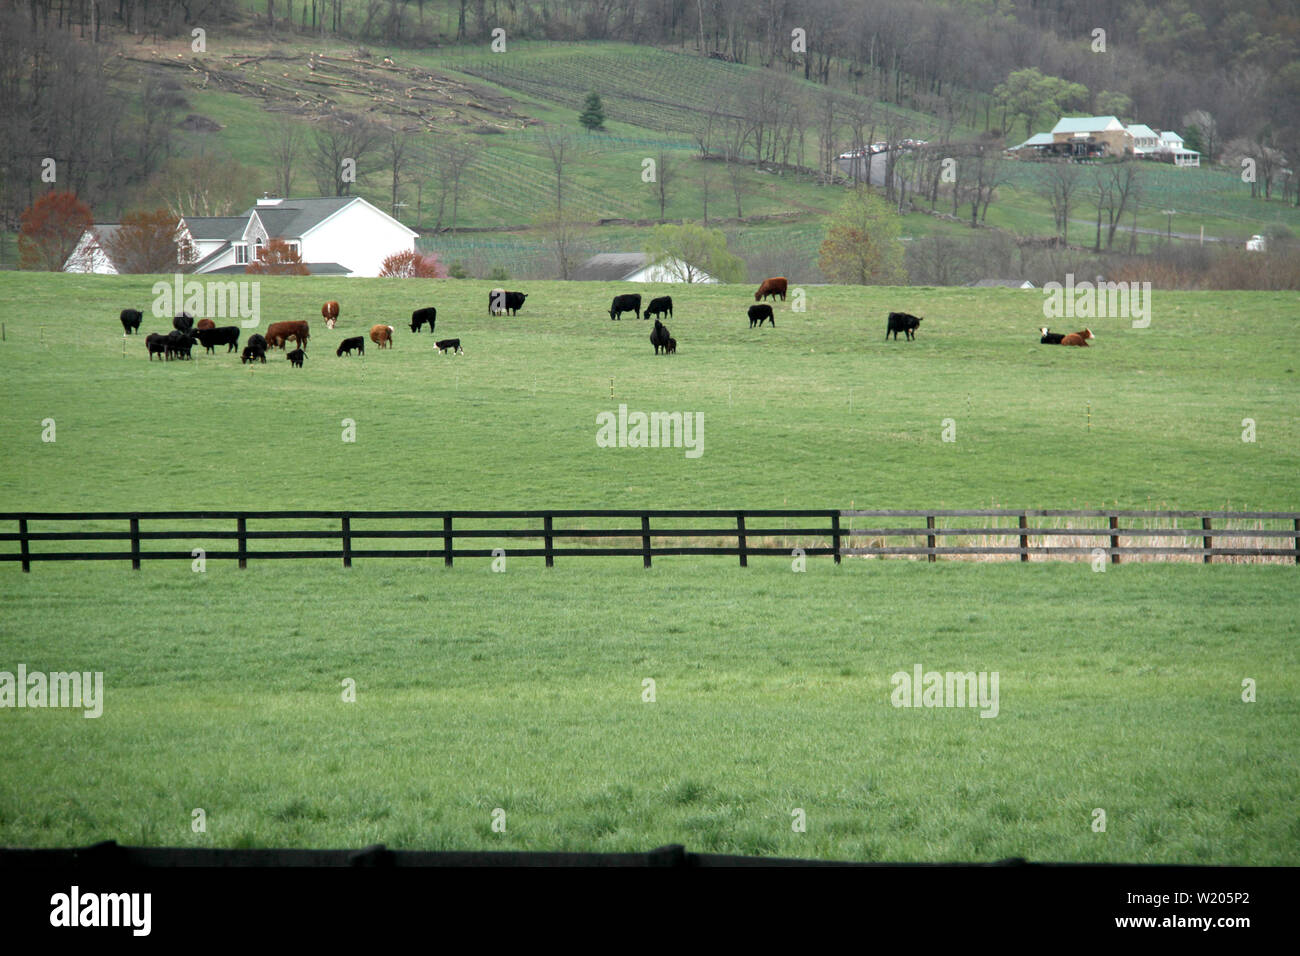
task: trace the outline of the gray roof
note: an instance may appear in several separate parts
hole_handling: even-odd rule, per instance
[[[255,212],[266,227],[268,234],[274,237],[298,238],[358,198],[353,196],[298,199],[284,199],[274,205],[254,205],[243,213],[244,223]]]
[[[185,223],[195,240],[229,240],[241,234],[248,221],[247,216],[242,217],[186,217]]]
[[[988,278],[969,283],[970,287],[982,288],[997,287],[1020,288],[1026,287],[1027,280]],[[1032,282],[1028,282],[1028,287],[1032,288],[1034,287]]]
[[[350,275],[352,271],[337,263],[304,263],[308,270],[310,275],[343,276]],[[247,265],[229,265],[203,274],[208,275],[239,275],[246,274]]]
[[[651,263],[651,256],[645,253],[602,253],[593,256],[576,269],[571,276],[572,280],[587,281],[617,281],[622,280],[640,270]]]
[[[204,265],[220,256],[230,248],[231,244],[231,240],[227,240],[218,247],[202,258],[196,261],[189,266],[188,272],[195,273],[199,271]]]

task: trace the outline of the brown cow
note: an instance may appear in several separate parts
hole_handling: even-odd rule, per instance
[[[384,325],[374,325],[370,331],[370,339],[381,348],[392,348],[392,338],[395,330],[392,326]]]
[[[214,320],[204,318],[197,321],[196,330],[208,330],[216,328]]]
[[[268,348],[286,348],[285,344],[288,338],[294,338],[300,348],[305,348],[309,337],[309,325],[306,320],[298,321],[285,321],[273,323],[269,325],[265,336]]]
[[[338,301],[328,301],[322,307],[321,312],[328,329],[333,329],[340,314],[340,309]]]
[[[778,295],[783,302],[786,298],[787,288],[787,279],[783,276],[764,279],[754,297],[756,302],[769,296],[774,298]]]
[[[1090,329],[1086,328],[1079,332],[1065,335],[1059,344],[1065,346],[1074,346],[1087,347],[1087,340],[1094,338],[1093,334]]]

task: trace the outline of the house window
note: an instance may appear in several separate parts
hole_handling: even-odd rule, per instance
[[[239,265],[244,265],[248,264],[248,249],[247,245],[241,243],[234,246],[235,254],[235,263]]]
[[[255,240],[254,251],[254,257],[255,261],[260,261],[262,257],[263,242],[260,238]]]

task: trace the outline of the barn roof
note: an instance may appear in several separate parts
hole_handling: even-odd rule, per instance
[[[593,256],[576,269],[570,278],[574,280],[587,281],[617,281],[625,279],[651,263],[652,257],[645,253],[600,253]]]
[[[1107,116],[1087,117],[1062,117],[1052,130],[1052,134],[1063,133],[1072,134],[1098,132],[1105,130],[1125,129],[1118,119],[1112,115]]]

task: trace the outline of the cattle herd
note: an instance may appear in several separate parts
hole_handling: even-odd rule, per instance
[[[173,318],[172,332],[146,334],[145,342],[150,362],[156,354],[160,360],[190,359],[194,343],[201,344],[208,353],[215,354],[216,346],[227,345],[227,355],[239,348],[240,327],[234,326],[217,327],[211,319],[200,319],[197,324],[187,311]],[[302,368],[311,331],[306,320],[271,322],[264,335],[252,333],[241,352],[241,363],[266,362],[267,349],[286,349],[290,339],[297,347],[286,355],[294,367]],[[629,312],[642,319],[655,319],[650,339],[655,354],[675,355],[678,344],[660,318],[673,318],[673,302],[671,296],[654,297],[643,311],[640,293],[615,295],[608,311],[610,320],[621,320],[622,315]],[[764,279],[754,294],[755,304],[748,306],[749,327],[775,326],[773,307],[762,300],[786,299],[789,284],[784,276]],[[496,287],[489,292],[489,315],[517,315],[528,294]],[[887,320],[886,341],[902,332],[908,341],[914,340],[922,318],[907,313],[890,311]],[[1040,343],[1085,347],[1094,336],[1089,328],[1073,333],[1053,333],[1045,327],[1040,329]],[[430,306],[412,311],[409,330],[416,334],[426,326],[434,334],[438,310]],[[378,323],[369,330],[370,341],[382,350],[394,347],[395,327]],[[335,351],[337,357],[365,354],[365,337],[355,336],[344,339]],[[138,333],[143,316],[142,311],[128,308],[121,311],[120,320],[126,335]],[[340,315],[339,302],[331,300],[322,306],[321,313],[327,328],[333,329]],[[464,354],[459,338],[437,340],[434,345],[440,353]]]

